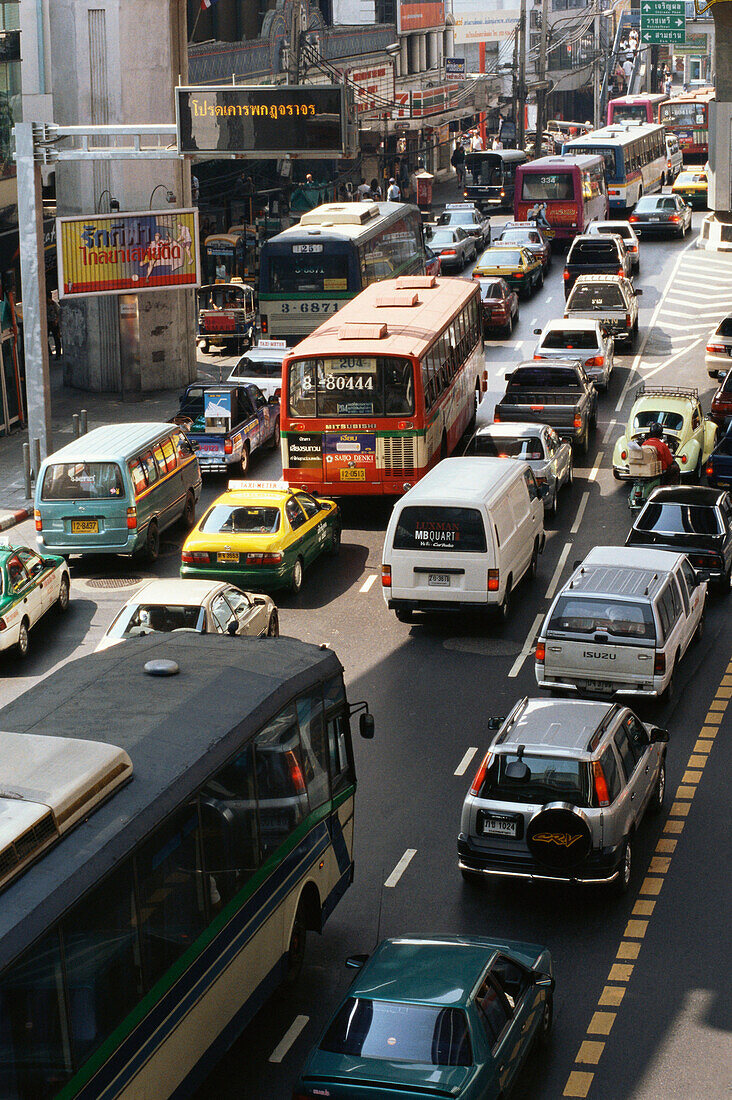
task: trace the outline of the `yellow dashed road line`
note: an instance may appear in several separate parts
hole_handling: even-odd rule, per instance
[[[730,662],[712,701],[676,792],[656,848],[616,953],[616,960],[612,965],[586,1033],[575,1059],[575,1066],[598,1066],[606,1043],[596,1037],[609,1035],[617,1014],[607,1010],[620,1007],[655,906],[669,868],[700,780],[732,693],[732,662]],[[594,1081],[595,1071],[575,1068],[570,1073],[563,1093],[563,1097],[586,1098]]]

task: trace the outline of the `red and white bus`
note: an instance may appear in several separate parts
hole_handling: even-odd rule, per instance
[[[642,93],[644,94],[622,96],[609,100],[607,112],[607,125],[628,121],[648,123],[655,123],[659,121],[659,109],[661,104],[667,101],[669,97],[664,93]]]
[[[514,208],[516,221],[533,220],[538,214],[540,227],[542,214],[552,229],[555,240],[572,240],[574,236],[585,232],[592,221],[607,219],[609,209],[604,157],[597,155],[565,155],[544,157],[519,166],[516,173]]]
[[[708,136],[709,118],[709,104],[716,98],[713,87],[673,97],[659,106],[659,121],[665,128],[667,132],[676,135],[685,162],[705,163],[708,158],[709,146]]]
[[[283,361],[281,432],[283,477],[291,484],[328,495],[401,495],[414,485],[437,461],[451,454],[475,416],[484,368],[478,282],[429,276],[406,276],[371,285],[303,340]]]

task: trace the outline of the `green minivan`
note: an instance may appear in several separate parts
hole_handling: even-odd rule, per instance
[[[38,551],[65,555],[106,553],[121,555],[143,554],[149,562],[157,559],[161,532],[180,519],[186,528],[193,528],[202,482],[198,461],[182,430],[170,423],[133,423],[98,427],[55,452],[43,462],[37,482],[34,513]]]

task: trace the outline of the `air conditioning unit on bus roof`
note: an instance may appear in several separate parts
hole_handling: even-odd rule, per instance
[[[323,225],[357,225],[364,224],[380,214],[378,205],[374,203],[351,202],[353,203],[331,203],[322,205],[302,215],[300,219],[300,226]]]

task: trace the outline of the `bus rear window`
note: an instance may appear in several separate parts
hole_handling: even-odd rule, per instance
[[[542,200],[546,201],[574,199],[574,184],[572,172],[541,173],[535,172],[528,172],[523,176],[522,193],[522,200]]]
[[[394,538],[394,549],[455,552],[462,553],[486,553],[486,539],[483,519],[478,509],[426,506],[405,507],[400,514]]]
[[[331,254],[324,252],[316,253],[281,255],[271,255],[269,261],[269,288],[271,292],[295,293],[312,292],[323,292],[349,289],[348,280],[348,256],[344,254]]]
[[[289,412],[294,417],[383,417],[413,415],[414,410],[414,393],[413,368],[410,360],[394,357],[340,357],[309,359],[292,362],[289,369]]]
[[[41,499],[47,501],[106,499],[116,499],[125,497],[125,489],[120,468],[116,463],[111,462],[54,464],[47,467],[44,477]]]

